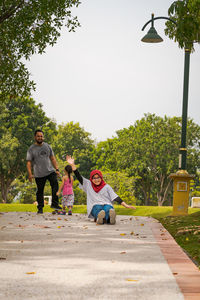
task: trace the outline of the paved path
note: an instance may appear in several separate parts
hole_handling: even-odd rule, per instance
[[[156,220],[146,217],[117,216],[117,225],[97,225],[92,221],[88,220],[85,215],[59,216],[48,213],[41,215],[34,213],[11,212],[7,213],[0,213],[0,299],[17,300],[26,300],[30,299],[41,300],[99,300],[136,300],[193,300],[200,299],[200,272],[184,253],[162,226]],[[187,286],[188,276],[192,279],[193,285]],[[185,273],[184,264],[189,271]]]

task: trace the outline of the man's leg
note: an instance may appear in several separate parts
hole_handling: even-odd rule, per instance
[[[41,210],[42,212],[44,205],[44,189],[46,181],[47,178],[45,177],[40,177],[42,178],[37,177],[36,179],[35,177],[35,181],[37,186],[36,198],[38,203],[37,209],[38,207],[38,211]]]
[[[58,200],[58,196],[56,194],[58,190],[58,185],[57,176],[55,172],[52,173],[47,176],[47,178],[49,181],[51,186],[52,192],[52,202],[51,206],[55,208],[59,207]],[[61,210],[61,207],[60,208]]]

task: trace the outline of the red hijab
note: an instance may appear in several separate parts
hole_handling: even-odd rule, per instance
[[[98,193],[106,184],[103,179],[103,175],[102,175],[101,171],[97,170],[93,170],[90,174],[90,180],[93,188],[96,193]],[[99,185],[95,185],[92,181],[93,176],[97,174],[98,176],[99,174],[99,176],[101,179],[101,183]]]

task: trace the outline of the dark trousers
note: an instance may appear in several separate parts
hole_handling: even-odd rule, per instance
[[[37,199],[38,205],[38,209],[42,209],[44,206],[44,189],[46,181],[48,180],[50,183],[52,191],[52,206],[56,207],[57,205],[58,207],[58,197],[56,194],[58,190],[58,185],[57,176],[55,172],[54,172],[44,177],[36,177],[35,179],[37,187],[36,197]]]

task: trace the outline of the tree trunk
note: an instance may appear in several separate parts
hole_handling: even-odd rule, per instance
[[[169,188],[171,184],[172,179],[169,180],[166,186],[164,186],[164,177],[161,181],[160,191],[157,194],[158,202],[158,206],[162,206],[163,204],[166,200],[166,198],[168,194]]]
[[[7,203],[7,197],[9,190],[11,184],[13,180],[8,180],[6,181],[3,175],[0,177],[1,185],[1,191],[2,199],[3,203]]]

